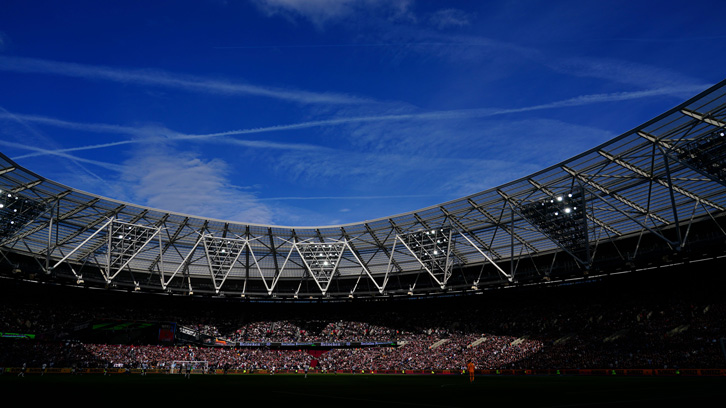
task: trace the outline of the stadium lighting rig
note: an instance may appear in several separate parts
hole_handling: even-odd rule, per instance
[[[129,224],[119,221],[111,222],[110,229],[111,229],[108,255],[109,259],[108,263],[109,267],[108,276],[110,276],[112,268],[117,267],[119,270],[126,266],[130,260],[140,252],[159,232],[157,228],[145,226]]]
[[[451,230],[440,228],[411,233],[403,236],[404,241],[416,256],[428,264],[431,270],[443,270],[447,260],[450,248],[449,244],[451,237]]]
[[[340,261],[344,249],[344,244],[340,243],[317,244],[309,243],[300,243],[298,246],[303,259],[306,265],[312,274],[318,278],[331,275],[335,270]]]
[[[177,275],[189,266],[193,259],[201,259],[206,261],[204,268],[209,271],[209,276],[214,287],[215,293],[219,294],[222,287],[227,279],[235,269],[241,269],[246,267],[255,268],[270,291],[271,289],[265,280],[250,243],[256,239],[221,237],[217,237],[212,234],[200,234],[194,245],[189,249],[182,262],[180,262],[174,272],[170,275],[161,274],[161,285],[165,289]],[[249,265],[241,263],[240,258],[246,249],[250,259]],[[190,293],[193,289],[190,280],[189,287]],[[245,295],[243,291],[242,298]]]
[[[44,203],[23,197],[8,191],[0,190],[0,242],[7,238],[11,237],[26,225],[30,223],[48,209]]]
[[[204,235],[202,240],[210,272],[210,276],[213,281],[215,288],[215,292],[218,293],[225,281],[237,264],[241,254],[249,242],[243,239],[235,239],[216,237],[209,235]]]
[[[435,281],[443,290],[451,274],[453,264],[453,260],[451,255],[453,247],[452,242],[453,229],[442,227],[440,228],[427,228],[404,234],[397,234],[389,261],[389,268],[396,250],[396,244],[400,242],[408,252]]]
[[[81,276],[75,269],[73,264],[83,264],[90,260],[94,261],[100,267],[100,271],[107,285],[111,283],[124,269],[130,270],[130,263],[142,252],[155,250],[161,260],[161,251],[162,245],[160,232],[163,228],[129,223],[111,217],[100,227],[48,269],[53,270],[65,261],[76,278],[80,280]],[[156,244],[151,243],[156,239]]]
[[[678,158],[690,166],[705,172],[717,178],[722,182],[726,182],[726,132],[722,128],[712,132],[708,136],[690,142],[679,147]]]
[[[483,249],[476,245],[470,237],[464,232],[451,226],[441,226],[437,228],[425,228],[406,233],[396,235],[390,255],[387,270],[389,274],[395,256],[399,257],[399,263],[405,255],[413,258],[408,260],[419,264],[422,270],[429,274],[442,290],[446,289],[448,281],[452,274],[454,266],[462,263],[456,254],[457,249],[462,250],[469,248],[474,250],[478,253],[498,271],[501,275],[511,282],[514,276],[505,272]],[[403,250],[396,248],[399,244],[403,246]]]
[[[313,279],[323,295],[329,297],[328,290],[335,276],[340,273],[340,269],[344,267],[349,270],[360,268],[359,272],[368,276],[379,292],[383,293],[387,280],[388,273],[384,275],[383,284],[378,283],[368,268],[361,260],[345,238],[340,240],[329,240],[324,242],[302,241],[287,241],[291,246],[288,254],[277,275],[268,289],[268,294],[272,295],[273,290],[284,270],[290,264],[299,262]],[[354,290],[349,294],[353,295]]]
[[[325,295],[334,276],[340,265],[343,254],[347,247],[346,241],[339,241],[337,242],[317,242],[295,242],[292,249],[296,250],[309,274],[317,284],[323,295]]]
[[[524,218],[535,226],[542,232],[581,262],[587,264],[589,246],[588,239],[584,195],[582,189],[576,189],[566,193],[553,195],[547,198],[520,206],[520,213]]]

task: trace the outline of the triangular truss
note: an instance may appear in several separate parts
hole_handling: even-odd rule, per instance
[[[109,226],[109,238],[106,269],[104,273],[106,280],[110,281],[114,278],[131,262],[133,258],[147,247],[151,243],[153,239],[159,235],[161,228],[125,223],[114,219]],[[158,243],[158,249],[161,250],[161,240]]]
[[[323,293],[326,292],[333,277],[340,263],[343,252],[346,248],[345,243],[319,243],[305,242],[303,243],[296,243],[295,247],[302,259],[308,272]]]
[[[118,274],[126,268],[138,254],[147,250],[154,250],[153,246],[161,257],[162,244],[160,235],[161,227],[149,226],[129,223],[111,218],[63,257],[49,269],[53,269],[62,263],[70,260],[77,261],[84,261],[89,258],[94,258],[95,263],[100,266],[101,273],[106,282],[110,283]],[[79,281],[82,280],[82,275],[77,272],[69,261],[70,269]],[[86,251],[77,260],[71,257],[82,249]],[[155,237],[159,241],[154,245],[150,245]]]
[[[455,228],[446,227],[421,229],[413,232],[396,235],[388,264],[387,275],[390,271],[394,256],[399,256],[399,263],[402,255],[406,254],[413,258],[431,277],[442,289],[446,288],[447,283],[451,276],[453,269],[459,262],[455,254],[457,247],[469,246],[474,249],[496,268],[499,273],[506,277],[509,281],[513,281],[513,275],[505,272],[500,266],[464,233]],[[402,252],[396,252],[396,247],[399,243],[406,249]],[[413,293],[413,285],[409,290],[409,294]],[[464,241],[456,241],[460,236]]]
[[[248,240],[222,238],[214,237],[210,235],[204,235],[201,241],[204,246],[208,266],[211,278],[216,292],[218,292],[237,263],[241,253],[248,244]]]
[[[359,267],[371,280],[380,293],[383,293],[387,280],[387,273],[384,277],[383,283],[379,284],[374,278],[368,267],[361,260],[346,239],[336,241],[320,242],[302,241],[304,242],[293,242],[287,257],[284,263],[280,269],[280,275],[287,265],[293,253],[297,254],[309,275],[313,279],[324,296],[326,294],[333,279],[338,272],[345,257],[345,262]],[[273,285],[277,283],[277,277]]]
[[[389,268],[398,243],[402,244],[410,254],[432,278],[443,289],[451,275],[453,267],[452,246],[452,236],[453,230],[449,228],[436,228],[432,229],[421,230],[409,233],[396,235],[389,263]]]
[[[169,276],[162,275],[161,284],[165,290],[178,273],[188,267],[195,255],[204,258],[215,292],[219,293],[226,280],[234,270],[244,270],[248,265],[242,262],[241,255],[247,250],[254,266],[270,293],[275,284],[270,285],[265,278],[250,243],[257,239],[216,237],[211,234],[200,234],[199,238],[173,273]],[[198,249],[204,251],[199,255]]]

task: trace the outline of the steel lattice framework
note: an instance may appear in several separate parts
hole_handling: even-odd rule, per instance
[[[289,227],[248,224],[202,218],[134,205],[82,192],[41,177],[0,154],[0,241],[2,257],[29,256],[49,276],[110,287],[189,294],[194,293],[267,299],[378,297],[474,290],[490,285],[502,285],[597,273],[599,266],[614,260],[623,265],[652,250],[678,253],[695,239],[690,226],[705,222],[712,224],[723,247],[724,229],[720,226],[726,203],[726,80],[639,127],[564,162],[505,185],[425,209],[361,223],[318,227]]]

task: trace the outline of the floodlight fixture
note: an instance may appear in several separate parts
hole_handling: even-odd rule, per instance
[[[524,204],[520,207],[522,216],[538,228],[546,235],[561,246],[582,259],[587,259],[587,256],[580,256],[582,252],[587,250],[588,241],[587,234],[586,214],[583,210],[584,194],[581,190],[575,190],[562,194],[553,194],[549,197],[535,202]]]

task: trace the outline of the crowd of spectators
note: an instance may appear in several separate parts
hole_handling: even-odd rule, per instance
[[[311,365],[323,370],[390,370],[459,369],[471,360],[479,368],[501,369],[576,368],[725,368],[726,364],[722,343],[726,335],[726,303],[717,296],[672,296],[668,293],[607,295],[600,300],[585,290],[573,296],[560,292],[518,302],[481,301],[477,299],[415,301],[375,305],[322,305],[315,309],[294,305],[266,309],[258,305],[244,308],[211,306],[169,307],[163,303],[109,302],[91,307],[86,303],[23,301],[15,298],[0,304],[0,332],[33,333],[45,340],[3,340],[0,350],[0,365],[107,366],[171,368],[175,361],[207,361],[210,366],[240,369],[299,369]],[[107,320],[172,322],[226,342],[227,347],[206,347],[198,345],[102,344],[73,338],[74,328],[83,323]],[[331,348],[313,356],[306,350],[284,350],[229,346],[247,342],[376,342],[396,342],[394,347]]]

